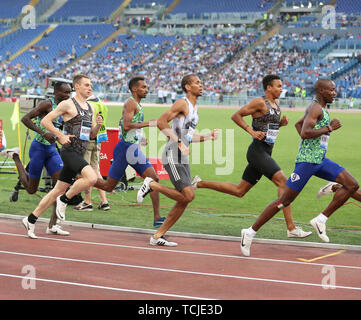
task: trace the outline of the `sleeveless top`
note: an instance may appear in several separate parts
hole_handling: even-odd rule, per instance
[[[301,162],[305,162],[317,164],[320,164],[324,158],[327,150],[330,134],[328,133],[315,138],[305,139],[301,139],[298,152],[296,159],[296,163]],[[330,125],[330,117],[328,111],[322,107],[323,115],[322,119],[318,121],[314,127],[315,130],[317,130],[329,125]]]
[[[44,145],[51,145],[44,137],[37,132],[35,132],[35,137],[34,139],[38,142]],[[52,122],[54,126],[58,129],[60,129],[62,122],[63,121],[61,116],[60,116],[54,120]],[[45,132],[49,132],[41,125],[41,122],[42,118],[38,116],[35,120],[35,125]],[[54,110],[55,109],[57,105],[53,97],[49,98],[49,99],[52,105],[50,110]]]
[[[185,99],[188,105],[188,109],[189,111],[187,116],[185,117],[177,117],[173,119],[171,128],[177,135],[179,140],[180,138],[187,147],[192,141],[193,135],[196,127],[198,123],[199,119],[198,111],[196,106],[192,106],[194,105],[185,97],[184,99]]]
[[[119,124],[119,139],[123,139],[126,142],[133,143],[133,144],[137,143],[137,145],[140,141],[140,140],[143,135],[143,128],[136,129],[132,129],[128,131],[125,131],[124,128],[123,122],[123,118],[121,118]],[[132,97],[131,97],[137,104],[139,111],[135,114],[134,115],[131,121],[131,123],[139,123],[144,122],[144,118],[143,107]]]
[[[261,116],[257,118],[253,118],[252,122],[252,126],[253,130],[258,131],[266,132],[266,135],[262,141],[270,145],[274,144],[279,132],[279,128],[281,116],[280,106],[276,102],[277,109],[273,108],[267,98],[264,95],[263,98],[268,108],[268,112]]]
[[[62,146],[62,150],[63,149],[67,151],[75,152],[83,156],[86,150],[87,144],[90,138],[90,134],[93,114],[92,109],[87,101],[88,110],[83,109],[73,97],[72,100],[77,110],[78,114],[74,117],[64,123],[63,133],[67,135],[75,135],[71,139],[71,143],[67,145]]]

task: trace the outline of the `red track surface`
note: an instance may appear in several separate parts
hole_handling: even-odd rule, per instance
[[[36,226],[36,233],[39,239],[34,240],[27,237],[20,220],[0,219],[0,299],[130,299],[134,300],[165,299],[300,299],[361,299],[361,253],[326,249],[253,243],[251,250],[251,257],[243,257],[237,242],[226,241],[169,237],[180,244],[175,248],[161,248],[148,245],[149,235],[145,234],[82,228],[78,227],[64,226],[65,229],[71,232],[71,236],[52,236],[45,233],[46,225],[39,221]],[[313,262],[301,262],[299,258],[308,260],[320,258]],[[35,288],[23,289],[29,286]]]

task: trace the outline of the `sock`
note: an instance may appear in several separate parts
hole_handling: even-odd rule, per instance
[[[70,199],[67,198],[65,194],[63,194],[60,198],[61,201],[67,204],[69,203]]]
[[[326,216],[322,213],[321,213],[316,217],[318,218],[316,218],[318,222],[325,224],[328,218],[327,216]]]
[[[38,218],[39,217],[36,217],[32,212],[28,217],[28,222],[32,224],[35,224]]]
[[[247,229],[246,232],[247,235],[253,238],[256,234],[256,230],[255,232],[252,227],[251,227]]]

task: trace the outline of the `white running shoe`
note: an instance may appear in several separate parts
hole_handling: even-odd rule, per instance
[[[325,242],[329,242],[329,239],[327,235],[326,234],[326,225],[325,223],[321,223],[317,221],[317,217],[310,221],[310,223],[316,231],[319,237]]]
[[[335,182],[330,182],[328,183],[323,187],[321,188],[320,189],[317,195],[317,198],[320,198],[325,195],[333,194],[332,188],[333,186],[339,184]]]
[[[244,256],[250,256],[250,249],[253,238],[247,235],[246,231],[248,230],[246,229],[242,229],[241,232],[241,245],[240,243],[241,250]]]
[[[24,217],[26,218],[22,219],[22,222],[27,232],[27,234],[30,238],[35,239],[37,239],[37,237],[34,232],[35,230],[35,224],[33,224],[29,223],[28,218],[29,217]]]
[[[193,188],[193,189],[197,189],[197,183],[203,180],[198,176],[197,175],[195,176],[194,177],[191,182],[191,184]]]
[[[61,226],[57,224],[56,224],[52,226],[52,228],[47,227],[46,232],[46,234],[54,234],[66,236],[70,234],[68,231],[62,230]]]
[[[67,204],[60,200],[60,197],[62,196],[58,196],[56,200],[56,214],[59,220],[64,221],[65,219],[65,215]]]
[[[6,149],[5,149],[0,152],[0,156],[9,156],[7,157],[12,158],[14,153],[19,154],[20,151],[18,147],[14,147],[16,148]]]
[[[150,239],[150,245],[157,246],[165,246],[174,247],[178,245],[176,242],[172,242],[167,240],[164,236],[157,239],[153,238],[153,235]]]
[[[148,193],[152,191],[152,190],[150,187],[150,182],[154,181],[152,178],[148,177],[147,176],[144,180],[143,184],[140,188],[137,194],[137,201],[138,203],[142,203],[144,199],[144,198]]]
[[[312,234],[311,230],[310,232],[303,231],[301,228],[297,227],[291,231],[287,230],[287,236],[290,238],[304,238]]]

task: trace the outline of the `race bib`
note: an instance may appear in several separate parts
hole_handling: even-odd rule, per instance
[[[90,139],[91,128],[92,122],[83,120],[81,124],[80,133],[80,137],[78,137],[82,140],[89,141]]]
[[[322,135],[320,138],[320,147],[326,150],[327,150],[328,146],[329,138],[331,136],[327,135]]]
[[[268,124],[268,129],[266,135],[266,139],[264,140],[268,143],[275,143],[275,141],[279,133],[279,125],[277,124]]]

